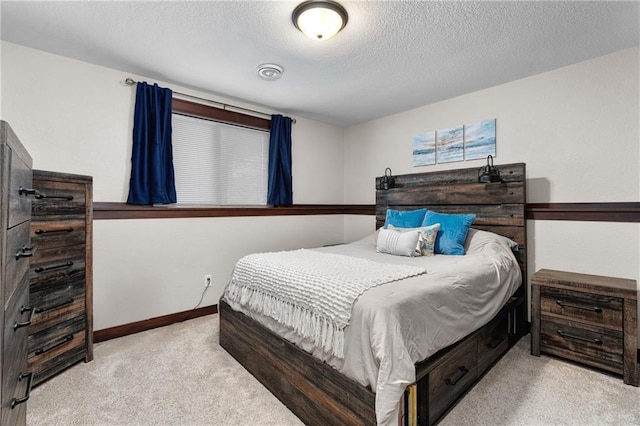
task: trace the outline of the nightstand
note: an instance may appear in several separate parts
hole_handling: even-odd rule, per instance
[[[553,270],[541,269],[532,275],[532,310],[531,351],[532,355],[538,356],[543,352],[619,374],[623,375],[624,384],[639,385],[637,350],[637,285],[635,280],[574,273]]]

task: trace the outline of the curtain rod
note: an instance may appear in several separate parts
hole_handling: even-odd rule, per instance
[[[221,106],[223,110],[227,110],[227,106],[228,107],[266,116],[270,119],[271,115],[266,113],[232,105],[199,97],[192,95],[174,91],[173,92],[179,95],[196,99],[207,102],[216,104]],[[132,86],[138,83],[137,81],[129,77],[127,77],[124,82],[127,86]],[[296,119],[292,119],[292,123],[296,123]]]

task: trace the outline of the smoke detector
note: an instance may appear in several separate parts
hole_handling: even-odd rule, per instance
[[[262,64],[257,67],[257,72],[258,76],[265,80],[272,81],[279,79],[284,71],[283,67],[276,64],[266,63],[267,64]]]

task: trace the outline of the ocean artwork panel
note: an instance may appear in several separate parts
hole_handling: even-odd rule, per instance
[[[417,166],[432,165],[436,164],[436,131],[428,132],[414,135],[413,140],[413,167]]]
[[[481,121],[476,123],[468,124],[464,126],[464,154],[466,160],[486,158],[490,155],[496,156],[496,119],[490,119]]]
[[[438,163],[446,163],[465,160],[464,159],[463,127],[464,126],[459,126],[436,131],[436,158]]]

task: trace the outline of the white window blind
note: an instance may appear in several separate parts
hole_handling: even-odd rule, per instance
[[[173,133],[172,137],[176,192],[178,204],[245,205],[266,205],[269,132],[251,129],[173,113],[172,118]]]

